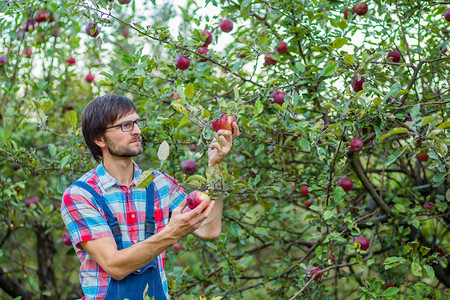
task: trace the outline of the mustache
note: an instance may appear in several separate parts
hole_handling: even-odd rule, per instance
[[[134,138],[130,140],[130,144],[132,142],[142,142],[142,137],[140,136],[136,136],[138,137],[134,137]]]

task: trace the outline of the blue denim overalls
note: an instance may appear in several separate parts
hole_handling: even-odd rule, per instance
[[[120,281],[115,280],[111,276],[108,286],[107,293],[105,299],[110,299],[114,300],[119,299],[140,300],[145,299],[145,295],[152,297],[156,300],[166,300],[166,296],[163,290],[160,274],[158,267],[157,258],[145,266],[135,271]],[[78,181],[72,184],[84,189],[94,196],[94,197],[103,210],[107,217],[107,222],[110,227],[119,250],[123,249],[121,233],[118,222],[107,205],[103,197],[98,194],[93,188],[84,182]],[[154,182],[146,188],[146,211],[145,238],[152,236],[155,232],[154,209],[154,195],[155,191]]]

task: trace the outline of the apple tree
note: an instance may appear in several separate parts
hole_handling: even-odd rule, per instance
[[[0,297],[72,298],[81,296],[78,278],[79,264],[67,239],[59,211],[60,200],[65,187],[96,165],[85,147],[79,126],[83,107],[93,98],[106,93],[123,94],[133,99],[148,123],[143,132],[145,152],[135,160],[143,170],[161,169],[176,178],[188,193],[198,189],[213,198],[224,197],[223,230],[217,241],[202,241],[191,234],[167,250],[166,269],[172,298],[196,299],[200,296],[242,299],[304,299],[448,298],[450,283],[449,250],[449,103],[449,2],[397,0],[349,1],[260,0],[150,1],[8,1],[1,1],[0,69],[0,155],[0,210]],[[241,131],[218,176],[207,167],[207,145],[216,136],[213,122],[225,115],[235,117]]]

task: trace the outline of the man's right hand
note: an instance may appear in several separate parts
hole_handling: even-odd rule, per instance
[[[185,200],[179,204],[179,205],[172,213],[170,220],[166,228],[175,235],[174,237],[178,240],[191,233],[198,229],[204,220],[208,217],[212,210],[215,204],[215,201],[204,201],[198,205],[195,209],[185,211],[187,206],[187,201]]]

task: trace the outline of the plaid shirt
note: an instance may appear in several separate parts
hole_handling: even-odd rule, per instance
[[[82,289],[86,299],[104,299],[108,286],[109,276],[96,261],[92,259],[86,251],[80,247],[80,242],[106,237],[114,237],[106,221],[106,216],[100,206],[88,192],[75,186],[67,187],[63,196],[61,210],[62,217],[71,237],[72,243],[81,264],[79,275]],[[144,188],[136,188],[137,181],[142,171],[135,165],[135,174],[130,188],[121,184],[107,172],[102,163],[94,169],[88,172],[79,179],[87,183],[105,198],[108,206],[118,221],[121,231],[124,249],[145,239],[146,194]],[[177,187],[178,182],[166,174],[159,172],[154,172],[155,176],[154,181],[157,191],[155,195],[155,210],[154,214],[157,232],[161,231],[169,222],[169,213],[174,209],[184,200],[185,196],[183,189]],[[158,256],[158,263],[163,288],[169,300],[167,279],[164,271],[165,251]]]

